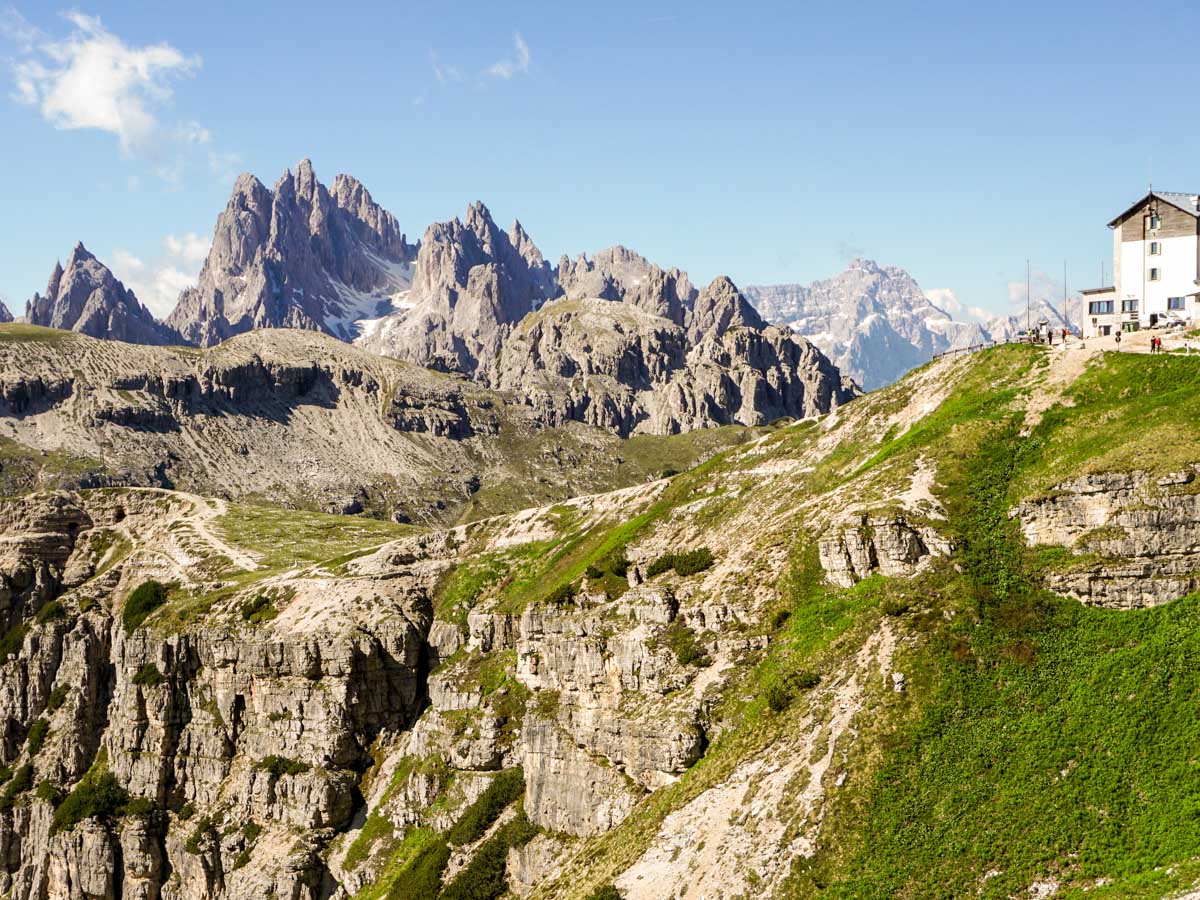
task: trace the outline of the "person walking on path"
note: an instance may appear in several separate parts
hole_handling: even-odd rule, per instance
[[[1121,331],[1117,330],[1115,337],[1116,351],[1120,353],[1121,335]]]

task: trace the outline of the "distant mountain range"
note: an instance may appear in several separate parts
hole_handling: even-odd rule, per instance
[[[786,325],[821,348],[843,372],[868,391],[886,385],[942,352],[991,340],[1004,341],[1012,338],[1025,327],[1025,314],[988,317],[976,309],[971,320],[958,320],[933,302],[908,272],[896,266],[881,266],[868,259],[855,259],[837,276],[807,285],[789,284],[746,287],[745,292],[767,321]],[[1044,316],[1056,330],[1067,326],[1062,312],[1046,300],[1037,300],[1030,316],[1034,325]]]
[[[765,321],[729,278],[720,277],[699,291],[679,269],[664,270],[622,246],[550,266],[519,222],[501,230],[481,202],[469,206],[465,218],[431,225],[417,246],[410,245],[393,215],[377,205],[359,181],[342,174],[326,189],[306,159],[268,188],[250,174],[240,176],[215,228],[213,242],[196,287],[185,290],[165,322],[157,322],[129,289],[80,244],[54,272],[45,296],[37,295],[26,305],[28,322],[132,343],[212,346],[247,331],[280,328],[320,331],[372,351],[440,371],[458,373],[522,399],[546,426],[578,421],[625,436],[637,433],[668,434],[724,424],[758,425],[783,417],[803,417],[831,410],[860,393],[813,344]]]
[[[699,290],[680,269],[663,269],[622,245],[550,265],[519,221],[504,231],[481,202],[470,205],[464,218],[430,225],[417,245],[410,244],[393,215],[378,205],[360,181],[340,174],[328,188],[318,180],[308,159],[267,187],[250,173],[240,176],[217,223],[198,285],[183,291],[173,312],[161,323],[81,242],[52,274],[45,295],[37,294],[25,305],[27,322],[133,343],[210,346],[252,329],[293,328],[321,331],[372,351],[443,371],[462,373],[485,385],[521,393],[551,421],[582,420],[625,434],[641,431],[668,432],[727,422],[755,424],[773,417],[822,411],[854,395],[850,380],[868,390],[887,384],[944,350],[1012,337],[1024,324],[1021,316],[962,321],[934,302],[905,270],[859,258],[833,278],[807,285],[791,284],[738,288],[723,276]],[[1039,312],[1061,328],[1062,315],[1043,301]]]

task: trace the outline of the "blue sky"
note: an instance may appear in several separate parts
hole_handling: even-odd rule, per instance
[[[1066,259],[1072,287],[1092,287],[1111,248],[1104,223],[1153,182],[1163,189],[1200,192],[1200,118],[1195,113],[1194,42],[1200,15],[1192,3],[893,4],[889,3],[326,3],[82,4],[0,2],[0,157],[7,187],[0,255],[0,291],[16,312],[78,239],[118,270],[160,314],[198,268],[215,219],[238,171],[252,171],[268,184],[306,155],[327,184],[338,171],[356,175],[415,239],[430,222],[451,218],[481,198],[503,225],[518,217],[550,260],[623,242],[663,265],[685,267],[698,284],[725,272],[741,285],[829,277],[856,254],[908,268],[926,289],[950,289],[964,303],[1002,311],[1031,257],[1044,292],[1058,295]]]

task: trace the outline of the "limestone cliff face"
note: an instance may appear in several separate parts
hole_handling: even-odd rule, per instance
[[[114,354],[107,345],[79,338],[66,341],[0,344],[0,418],[11,437],[30,448],[67,451],[77,458],[81,486],[117,485],[182,486],[228,497],[272,497],[283,502],[315,503],[332,511],[355,512],[372,503],[379,513],[422,519],[462,505],[486,478],[485,445],[494,440],[502,422],[521,433],[538,433],[524,410],[475,385],[359,351],[323,335],[297,331],[262,331],[242,336],[208,352],[129,346]]]
[[[667,319],[677,325],[684,325],[695,302],[697,292],[685,273],[676,268],[665,270],[625,247],[618,245],[596,253],[591,259],[582,254],[574,261],[563,255],[557,269],[558,286],[568,299],[577,300],[596,298],[627,303],[658,317]]]
[[[323,331],[348,341],[359,334],[358,323],[392,309],[392,297],[407,289],[411,280],[410,264],[415,253],[392,215],[376,204],[361,183],[347,175],[337,175],[331,191],[318,180],[308,159],[300,161],[295,173],[287,171],[270,190],[251,174],[241,174],[215,228],[213,243],[196,288],[185,290],[167,321],[190,342],[208,347],[239,333],[261,328],[298,328]]]
[[[13,321],[13,315],[3,301],[4,300],[0,300],[0,324],[5,323],[9,323]]]
[[[79,242],[68,257],[66,267],[57,263],[48,283],[45,295],[36,294],[26,304],[26,321],[30,324],[73,331],[97,338],[135,343],[158,345],[183,342],[180,335],[159,322],[115,276]],[[0,322],[11,321],[11,315],[6,319],[0,314]]]
[[[48,787],[8,803],[0,839],[5,859],[0,885],[12,897],[319,897],[328,879],[317,853],[334,831],[347,825],[353,810],[356,773],[369,763],[368,747],[381,732],[406,728],[419,711],[423,646],[431,617],[423,573],[396,569],[390,578],[263,587],[287,609],[270,623],[249,624],[234,606],[224,628],[216,628],[211,608],[206,623],[163,630],[123,626],[116,603],[144,579],[157,575],[195,586],[203,575],[194,540],[183,533],[196,509],[177,494],[38,495],[5,507],[0,525],[6,539],[0,554],[0,590],[8,623],[23,639],[0,673],[0,717],[10,724],[0,753],[22,781]],[[50,814],[69,790],[92,797],[89,788],[109,776],[125,799],[99,817],[65,825]],[[134,542],[132,555],[114,562],[112,553],[121,539]],[[136,546],[153,534],[158,556],[139,557]],[[36,720],[48,729],[36,747],[26,733]]]
[[[1159,477],[1137,472],[1090,475],[1059,484],[1052,495],[1024,502],[1012,511],[1030,545],[1059,545],[1071,548],[1079,559],[1047,575],[1051,589],[1096,606],[1123,609],[1151,607],[1175,600],[1200,588],[1200,497],[1193,489],[1197,471],[1190,469]]]
[[[819,542],[819,557],[828,581],[843,587],[850,587],[867,577],[878,574],[890,577],[912,577],[936,557],[949,557],[953,550],[952,543],[931,525],[912,521],[903,516],[875,516],[860,514],[831,528]]]
[[[555,301],[524,320],[506,341],[495,363],[484,371],[484,377],[501,389],[524,399],[545,422],[583,421],[626,436],[637,433],[669,434],[734,423],[756,425],[787,416],[799,418],[827,412],[858,395],[816,348],[778,328],[762,327],[756,316],[747,320],[745,303],[731,285],[702,293],[701,298],[717,298],[696,307],[706,324],[697,343],[690,342],[687,329],[630,304],[596,299]]]

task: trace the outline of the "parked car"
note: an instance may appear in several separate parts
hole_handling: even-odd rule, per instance
[[[1159,326],[1169,329],[1182,328],[1186,325],[1185,319],[1176,313],[1168,312],[1159,316]]]

